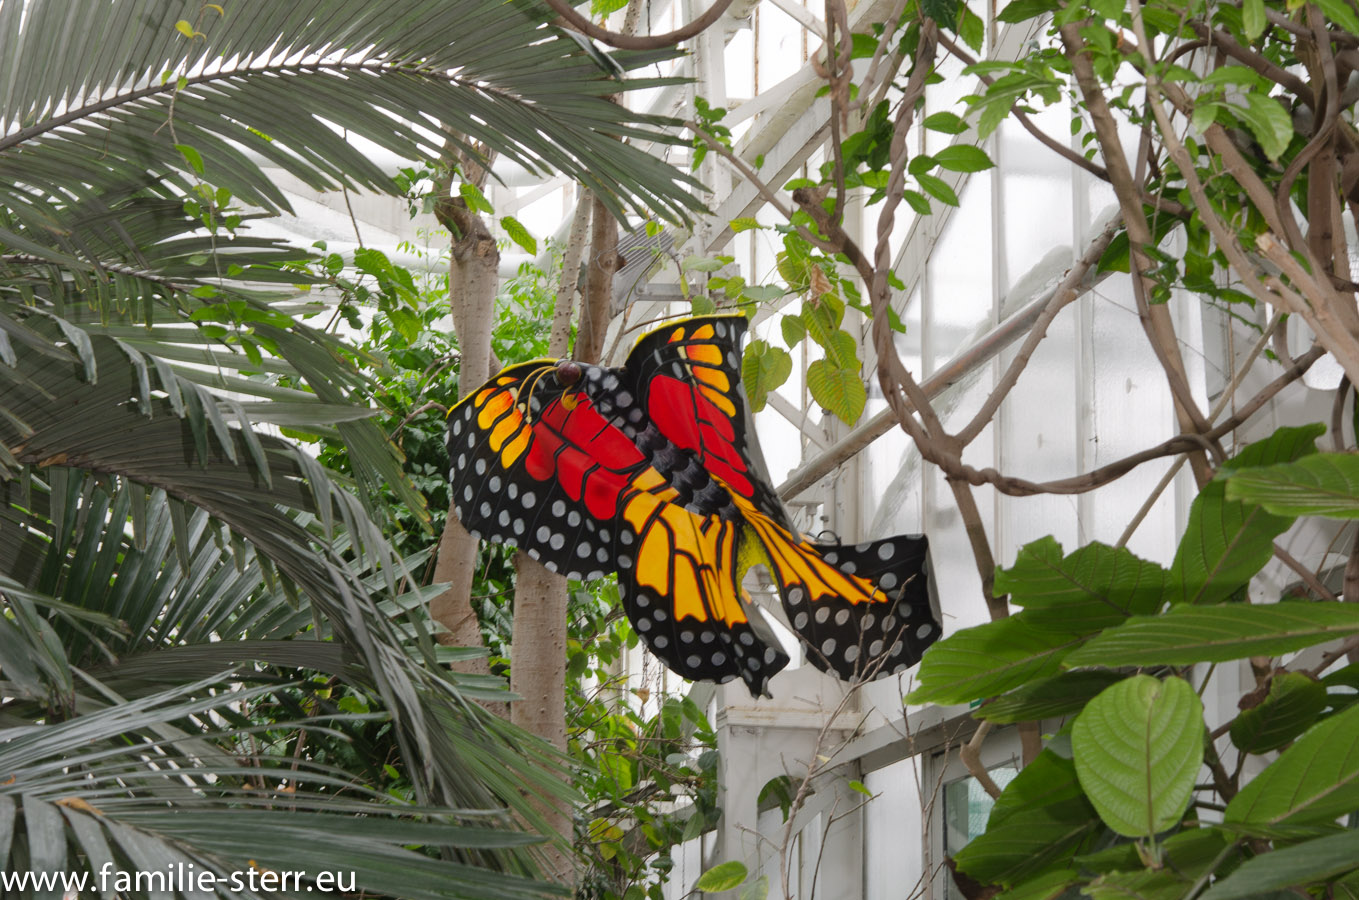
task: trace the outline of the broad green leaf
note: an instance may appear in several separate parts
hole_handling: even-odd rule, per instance
[[[1101,875],[1082,889],[1082,894],[1094,900],[1181,900],[1191,887],[1193,882],[1169,868],[1111,872]]]
[[[1206,101],[1201,99],[1195,105],[1190,121],[1194,131],[1201,135],[1215,122],[1219,111],[1224,108],[1224,104]]]
[[[739,295],[745,299],[761,303],[768,302],[778,299],[788,293],[787,289],[781,286],[773,284],[769,285],[749,285],[742,288]]]
[[[1078,871],[1070,869],[1057,869],[1044,872],[1036,877],[1020,883],[998,895],[995,900],[1054,900],[1066,893],[1068,889],[1085,881]]]
[[[995,587],[997,593],[1008,593],[1013,603],[1026,608],[1032,623],[1056,630],[1071,633],[1089,633],[1124,621],[1129,615],[1154,613],[1163,602],[1166,574],[1160,566],[1140,559],[1127,550],[1093,542],[1064,557],[1060,543],[1050,536],[1024,545],[1010,569],[997,569]]]
[[[758,339],[750,342],[744,352],[742,364],[742,379],[752,412],[758,412],[766,406],[768,394],[786,381],[792,370],[792,360],[787,352]]]
[[[1327,822],[1359,808],[1359,706],[1353,706],[1315,725],[1242,789],[1227,805],[1223,820],[1254,825],[1303,824]]]
[[[196,33],[191,23],[182,19],[175,22],[175,29],[181,34],[191,39],[195,37]]]
[[[1184,680],[1173,676],[1162,681],[1147,675],[1137,675],[1111,686],[1088,704],[1073,725],[1072,739],[1075,767],[1082,787],[1106,825],[1124,836],[1148,838],[1173,827],[1187,808],[1204,754],[1203,706],[1193,688]]]
[[[858,367],[841,368],[829,359],[819,359],[809,365],[806,375],[806,383],[813,399],[848,425],[854,425],[859,419],[867,402],[867,389]]]
[[[1317,0],[1317,4],[1321,9],[1327,18],[1339,25],[1347,32],[1351,34],[1359,34],[1359,17],[1347,0]]]
[[[782,335],[787,346],[791,349],[801,342],[806,337],[806,327],[800,317],[791,315],[783,315],[780,322]]]
[[[980,16],[970,10],[966,5],[961,5],[957,31],[959,36],[969,48],[978,53],[982,50],[985,36],[985,25]]]
[[[1010,617],[959,631],[936,643],[925,653],[918,676],[918,686],[907,698],[908,703],[964,703],[1000,694],[1034,680],[1058,674],[1063,659],[1084,641],[1083,637],[1061,634],[1034,626],[1025,611]]]
[[[967,125],[960,117],[953,113],[945,111],[941,111],[927,116],[921,124],[924,128],[947,134],[960,134],[967,130]]]
[[[1217,827],[1187,828],[1164,839],[1160,844],[1162,864],[1188,877],[1196,877],[1216,861],[1233,837]],[[1135,870],[1144,865],[1135,843],[1124,843],[1090,854],[1078,857],[1076,861],[1082,869],[1102,873]]]
[[[537,255],[537,240],[517,219],[511,216],[504,216],[499,219],[502,226],[511,240],[531,255]]]
[[[1063,673],[1052,677],[1029,682],[979,707],[974,713],[975,717],[1000,724],[1007,724],[1072,714],[1081,710],[1088,701],[1124,676],[1106,669],[1087,669]]]
[[[989,816],[985,831],[954,856],[959,870],[982,883],[1015,886],[1054,865],[1062,864],[1088,848],[1091,838],[1102,829],[1096,811],[1083,794],[1072,762],[1045,749],[1006,786]]]
[[[858,347],[853,337],[847,332],[842,329],[837,329],[824,335],[812,334],[824,351],[826,360],[836,368],[858,370],[861,364],[858,355]]]
[[[758,229],[762,227],[756,219],[752,217],[741,217],[731,220],[730,225],[734,233],[739,233],[754,229]]]
[[[1184,665],[1202,662],[1222,662],[1259,655],[1276,656],[1334,639],[1359,634],[1359,606],[1333,603],[1289,602],[1265,605],[1229,604],[1208,607],[1178,606],[1159,616],[1131,618],[1128,622],[1105,631],[1066,659],[1067,666]]]
[[[1242,11],[1243,32],[1248,41],[1254,42],[1263,33],[1266,23],[1264,0],[1244,0]]]
[[[1228,105],[1228,109],[1242,121],[1252,133],[1269,159],[1275,162],[1286,151],[1293,135],[1292,121],[1287,111],[1276,98],[1260,93],[1251,92],[1244,95],[1246,106]]]
[[[1200,896],[1201,900],[1237,900],[1287,888],[1301,887],[1326,881],[1359,868],[1359,830],[1351,830],[1316,839],[1260,855],[1247,861],[1225,878],[1221,879]]]
[[[1293,519],[1273,515],[1257,506],[1226,499],[1224,479],[1220,476],[1201,489],[1191,506],[1188,523],[1171,568],[1168,594],[1171,602],[1209,604],[1226,599],[1247,583],[1272,556],[1274,539],[1291,525]],[[1226,472],[1233,475],[1250,468],[1289,462],[1315,452],[1315,439],[1325,431],[1324,426],[1316,424],[1294,428],[1281,428],[1268,438],[1250,445],[1223,466]]]
[[[934,158],[941,167],[947,170],[967,173],[981,171],[994,167],[994,164],[986,153],[978,147],[965,144],[958,144],[946,148],[934,154]]]
[[[950,206],[959,206],[958,198],[952,187],[941,178],[921,172],[914,175],[915,179],[924,192]]]
[[[707,893],[718,893],[732,889],[742,884],[748,876],[748,871],[745,865],[738,861],[728,861],[716,865],[704,872],[695,883],[695,890]]]
[[[997,16],[997,21],[1007,23],[1019,23],[1058,9],[1061,4],[1056,0],[1012,0]]]
[[[874,57],[879,45],[879,40],[869,33],[853,33],[852,38],[852,46],[851,59],[862,59]]]
[[[1359,456],[1335,453],[1317,453],[1294,462],[1238,471],[1227,481],[1226,495],[1229,500],[1237,500],[1260,505],[1270,512],[1281,516],[1321,515],[1338,518],[1359,518]]]
[[[1231,740],[1239,749],[1252,753],[1262,753],[1280,748],[1291,741],[1315,723],[1327,704],[1326,686],[1306,674],[1295,672],[1283,672],[1273,677],[1267,697],[1257,705],[1241,711],[1230,727]]]

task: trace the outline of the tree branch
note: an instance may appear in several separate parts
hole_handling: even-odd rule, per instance
[[[627,50],[652,50],[666,48],[694,37],[718,21],[731,5],[732,0],[717,0],[701,15],[687,25],[673,31],[659,35],[639,36],[615,33],[596,25],[576,11],[563,0],[544,0],[549,7],[580,33],[615,48]]]

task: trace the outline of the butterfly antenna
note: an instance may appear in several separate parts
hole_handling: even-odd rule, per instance
[[[521,383],[516,392],[514,405],[519,406],[522,398],[527,391],[527,399],[522,403],[526,422],[531,421],[531,403],[534,389],[545,374],[553,369],[556,365],[546,365],[536,369]]]

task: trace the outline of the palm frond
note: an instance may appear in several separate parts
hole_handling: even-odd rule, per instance
[[[0,788],[0,867],[8,871],[100,873],[171,872],[192,869],[228,879],[233,872],[351,872],[356,888],[376,894],[414,898],[540,898],[558,892],[540,882],[467,864],[487,851],[512,851],[538,841],[534,836],[507,830],[500,819],[483,811],[417,808],[353,784],[343,771],[292,757],[259,752],[259,730],[221,723],[239,718],[235,711],[267,695],[273,687],[229,690],[220,676],[108,705],[63,722],[32,727],[0,744],[0,769],[13,774]],[[319,734],[326,729],[314,721],[277,722],[274,727]],[[276,897],[272,890],[236,888],[231,896]],[[143,883],[131,896],[170,896]]]
[[[403,756],[418,768],[416,787],[425,803],[472,808],[514,807],[531,824],[541,820],[522,796],[525,787],[560,795],[565,789],[551,773],[558,762],[552,753],[467,700],[487,687],[472,683],[465,694],[456,678],[438,671],[427,629],[411,614],[399,626],[380,610],[373,594],[385,591],[403,608],[396,586],[403,568],[354,498],[336,488],[315,461],[285,441],[229,426],[211,397],[173,372],[138,360],[111,338],[96,335],[83,350],[56,345],[50,322],[31,332],[48,343],[44,349],[15,343],[16,366],[0,365],[0,445],[13,462],[9,491],[29,493],[10,502],[45,513],[57,535],[82,517],[83,546],[71,548],[77,537],[55,539],[59,552],[38,555],[46,540],[30,522],[12,528],[0,517],[0,555],[26,590],[46,587],[52,596],[78,583],[68,572],[51,572],[74,554],[97,574],[86,583],[107,593],[97,602],[87,596],[82,605],[118,618],[135,634],[194,632],[193,614],[226,628],[220,601],[211,614],[191,586],[212,577],[228,595],[234,582],[220,573],[233,554],[212,554],[213,519],[254,549],[241,563],[263,560],[299,590],[355,665],[356,676],[393,717]],[[22,596],[9,601],[16,619],[0,626],[0,642],[26,649],[26,661],[5,677],[24,681],[28,696],[74,694],[71,658],[36,608],[26,613]],[[91,492],[86,480],[62,474],[73,469],[164,491],[164,507],[135,514],[137,491]],[[147,549],[162,555],[141,560],[123,544],[121,524],[140,516]],[[299,624],[276,602],[240,636],[276,638],[268,617]],[[127,582],[113,576],[107,559],[127,558]],[[44,475],[47,490],[20,477],[25,471]],[[88,635],[89,647],[98,651],[115,641]],[[182,575],[166,580],[166,565],[178,565]],[[167,545],[172,545],[179,562],[169,562]],[[89,537],[111,528],[113,537]]]
[[[223,3],[220,15],[193,0],[164,4],[82,3],[78,16],[63,2],[21,0],[0,1],[0,85],[0,203],[42,220],[54,199],[100,195],[156,172],[189,191],[195,173],[178,146],[196,150],[208,181],[263,209],[286,209],[284,196],[260,173],[254,159],[266,159],[315,188],[390,188],[386,174],[336,134],[336,128],[360,135],[406,159],[438,158],[445,140],[482,144],[534,171],[555,169],[578,179],[616,206],[681,215],[696,206],[687,176],[617,139],[630,136],[672,141],[650,121],[605,99],[629,87],[559,32],[544,27],[552,13],[537,3],[482,0],[396,0],[376,8],[365,0],[311,0],[286,4]],[[661,58],[654,54],[614,54],[625,70],[649,65]],[[175,27],[181,20],[193,26],[192,39]]]

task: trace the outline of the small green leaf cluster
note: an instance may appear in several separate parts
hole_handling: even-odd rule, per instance
[[[730,128],[721,123],[728,111],[722,107],[714,107],[702,96],[694,96],[694,115],[698,125],[718,142],[724,146],[730,148],[732,135]],[[691,170],[697,170],[708,153],[709,145],[701,135],[695,135],[692,142]]]
[[[1010,617],[958,631],[927,650],[910,702],[981,703],[973,715],[999,725],[1040,720],[1056,728],[1043,751],[1000,794],[983,833],[955,855],[959,872],[1014,896],[1053,897],[1070,890],[1098,900],[1114,896],[1231,898],[1318,885],[1351,892],[1359,882],[1359,837],[1335,823],[1359,809],[1359,707],[1354,702],[1359,666],[1347,665],[1329,674],[1286,664],[1295,651],[1359,636],[1359,608],[1286,596],[1273,604],[1247,601],[1246,586],[1272,555],[1274,540],[1301,515],[1359,518],[1359,455],[1315,452],[1323,426],[1285,428],[1237,453],[1193,501],[1185,534],[1168,569],[1097,541],[1068,553],[1050,536],[1022,547],[1013,565],[996,572],[995,590],[1022,609]],[[1220,664],[1248,659],[1259,673],[1256,687],[1241,698],[1239,715],[1211,734],[1200,699]],[[1224,735],[1240,759],[1265,754],[1252,778],[1224,764],[1219,744]]]

